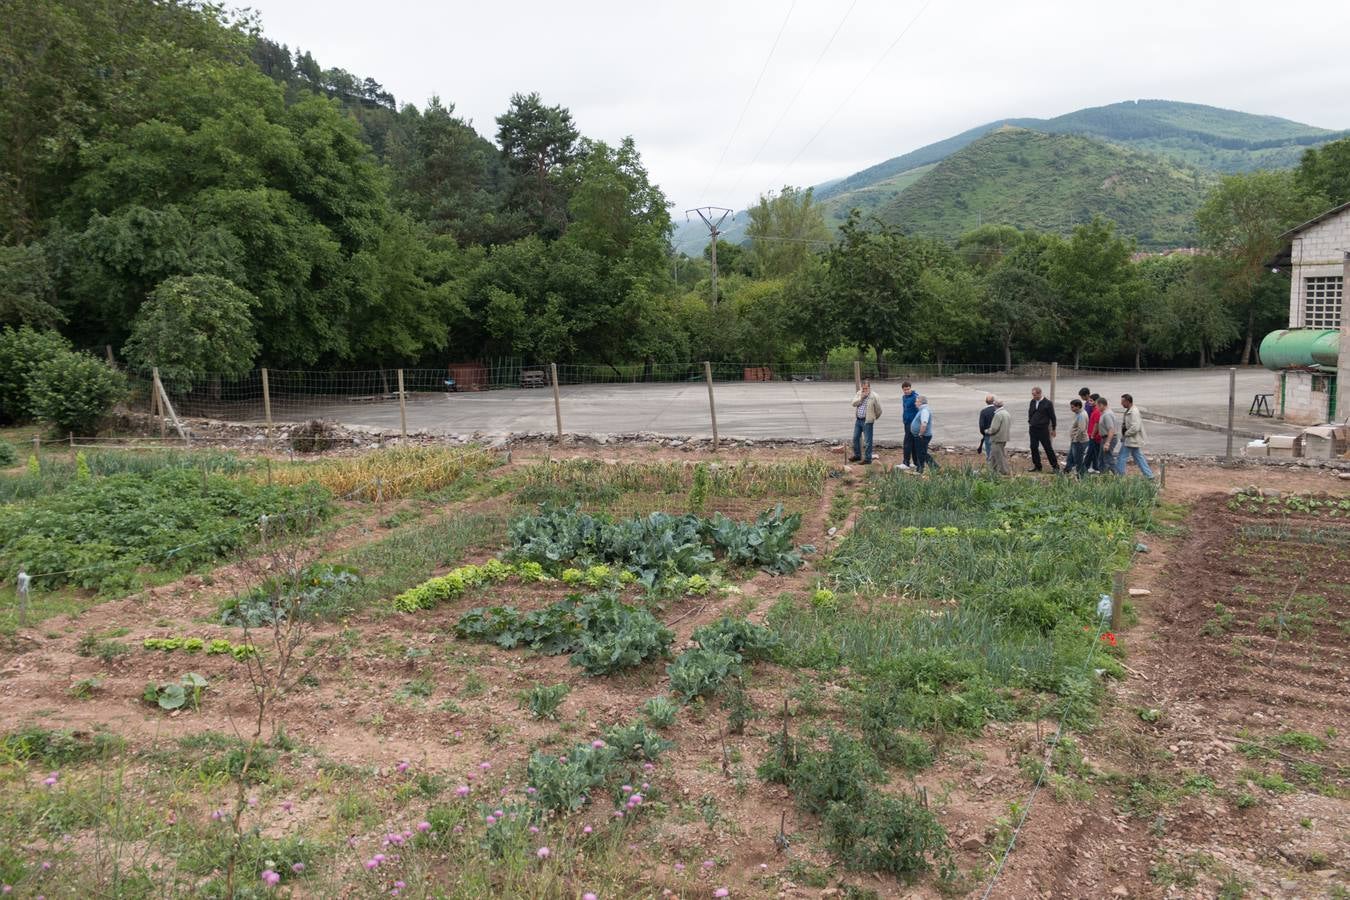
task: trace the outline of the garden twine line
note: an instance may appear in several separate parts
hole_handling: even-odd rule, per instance
[[[1007,860],[1015,846],[1021,831],[1029,816],[1035,797],[1041,788],[1047,771],[1053,764],[1053,754],[1061,740],[1068,711],[1067,706],[1062,713],[1055,733],[1045,755],[1049,763],[1043,763],[1037,778],[1027,797],[1022,813],[1009,841],[980,900],[988,900],[998,879],[1006,864]],[[1098,629],[1085,660],[1085,667],[1090,667],[1107,624],[1107,620],[1103,620],[1099,617]],[[1132,550],[1129,563],[1131,568],[1138,551]]]

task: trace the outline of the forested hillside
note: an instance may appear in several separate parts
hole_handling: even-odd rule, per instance
[[[987,135],[1011,126],[1047,134],[1080,135],[1159,157],[1150,166],[1194,168],[1213,173],[1231,173],[1295,167],[1305,150],[1348,135],[1271,116],[1256,115],[1198,104],[1159,100],[1138,100],[1084,109],[1047,119],[1011,118],[988,123],[888,160],[816,189],[831,222],[841,223],[855,206],[867,214],[887,206],[933,165],[954,155]],[[913,221],[921,230],[931,224],[941,232],[950,228],[949,219],[961,217],[960,208],[936,209],[930,183],[921,205],[940,213],[939,219]],[[1124,220],[1115,221],[1146,244],[1160,243],[1156,235],[1175,233],[1168,225],[1135,232]],[[1070,199],[1069,205],[1057,208],[1048,218],[1069,224],[1084,220]],[[1141,202],[1167,205],[1166,180],[1158,182],[1158,197]],[[945,182],[944,186],[966,197],[976,186]],[[1152,190],[1146,183],[1138,187],[1145,194]],[[1053,173],[1035,175],[1048,180]],[[1023,219],[1007,219],[1012,225]]]
[[[1021,228],[1065,233],[1099,214],[1112,221],[1123,234],[1134,235],[1143,248],[1189,246],[1197,241],[1194,216],[1207,191],[1217,180],[1214,175],[1171,163],[1156,156],[1132,152],[1110,144],[1078,136],[1046,134],[1009,126],[983,137],[932,167],[875,212],[883,220],[913,232],[951,240],[987,221]]]

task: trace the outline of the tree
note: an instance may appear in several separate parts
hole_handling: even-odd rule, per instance
[[[719,238],[716,245],[719,277],[737,274],[747,275],[751,274],[752,257],[744,245],[731,243]],[[710,265],[703,267],[700,277],[705,276],[710,270],[712,247],[711,243],[703,250],[702,257]]]
[[[920,279],[919,300],[909,322],[911,337],[916,345],[931,352],[941,375],[943,363],[951,352],[971,343],[986,326],[980,307],[983,290],[979,277],[962,265],[944,268],[929,268],[924,271]]]
[[[1222,297],[1232,310],[1244,336],[1241,364],[1247,365],[1251,357],[1257,323],[1269,296],[1258,289],[1269,262],[1283,245],[1282,235],[1291,227],[1312,217],[1325,200],[1300,194],[1292,172],[1259,171],[1224,177],[1210,193],[1196,214],[1196,222],[1206,247],[1216,255],[1218,267],[1208,272],[1217,277]]]
[[[1013,226],[1007,225],[990,224],[982,226],[966,233],[958,240],[956,250],[957,256],[969,267],[978,272],[986,274],[991,271],[1001,262],[1005,255],[1021,245],[1023,241],[1023,233]]]
[[[754,272],[762,277],[779,278],[790,275],[800,269],[811,254],[821,251],[829,243],[830,237],[821,206],[813,201],[813,188],[801,189],[785,185],[779,193],[762,194],[757,204],[749,209],[749,222],[746,230]]]
[[[65,322],[67,318],[56,305],[54,283],[43,246],[35,243],[21,246],[0,246],[0,325],[30,325],[38,329],[53,328]]]
[[[1068,240],[1055,242],[1049,250],[1047,276],[1054,301],[1052,308],[1055,337],[1073,350],[1073,368],[1078,369],[1084,349],[1101,347],[1114,334],[1122,303],[1139,291],[1135,271],[1129,266],[1134,244],[1115,235],[1114,224],[1096,215],[1090,223],[1077,226]]]
[[[158,367],[162,381],[185,391],[210,376],[240,376],[251,370],[260,347],[254,335],[253,311],[258,299],[227,280],[215,275],[172,276],[157,286],[136,316],[130,337],[123,349],[129,363],[143,370]]]
[[[1334,207],[1350,201],[1350,136],[1326,144],[1319,148],[1310,148],[1305,151],[1295,175],[1296,185],[1306,195],[1319,198],[1323,205]]]
[[[1012,346],[1018,338],[1026,336],[1044,316],[1049,301],[1050,287],[1045,277],[1034,270],[1012,263],[1004,263],[995,268],[986,279],[982,308],[985,319],[1000,342],[1003,351],[1005,370],[1012,372]]]
[[[873,230],[865,229],[855,209],[841,228],[838,242],[827,253],[829,291],[834,295],[842,336],[861,350],[870,349],[875,353],[877,372],[882,378],[887,376],[886,351],[903,347],[908,335],[907,323],[914,313],[919,297],[919,283],[923,268],[918,242],[879,222]]]
[[[1164,291],[1164,300],[1149,329],[1151,340],[1176,353],[1198,353],[1197,363],[1201,368],[1211,364],[1214,353],[1229,346],[1240,332],[1232,311],[1222,296],[1225,275],[1221,261],[1202,257],[1193,263],[1187,276],[1171,283]]]
[[[479,134],[463,119],[454,115],[454,104],[444,105],[433,95],[424,111],[408,104],[400,112],[386,146],[386,158],[391,169],[395,204],[438,234],[450,234],[463,243],[493,243],[520,237],[526,227],[522,218],[504,211],[507,174],[504,162],[494,146]]]
[[[1149,347],[1160,354],[1167,354],[1165,327],[1160,324],[1166,320],[1167,293],[1174,285],[1190,277],[1193,266],[1191,257],[1179,255],[1145,257],[1133,266],[1137,277],[1133,282],[1133,289],[1124,294],[1119,323],[1119,333],[1125,348],[1133,356],[1135,369],[1140,370],[1145,347]]]
[[[561,106],[545,106],[538,93],[523,94],[515,93],[511,98],[508,110],[496,119],[498,125],[497,138],[503,157],[516,180],[512,188],[512,204],[527,215],[533,227],[547,237],[559,236],[566,227],[567,194],[561,175],[575,157],[578,134],[568,110]]]

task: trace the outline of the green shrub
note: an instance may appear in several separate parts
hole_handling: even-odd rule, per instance
[[[37,370],[50,360],[71,352],[70,342],[54,331],[36,331],[27,325],[16,330],[8,327],[0,330],[0,421],[27,421],[35,416],[30,400],[30,384]]]
[[[6,442],[0,441],[0,468],[8,468],[18,464],[18,456],[17,452],[13,446]]]
[[[949,864],[950,857],[945,830],[927,807],[910,797],[896,797],[871,793],[862,803],[832,802],[825,813],[824,826],[831,847],[850,868],[887,873],[903,878],[910,878],[929,869],[934,861],[944,868]]]
[[[799,808],[822,816],[832,804],[841,803],[859,809],[871,791],[872,784],[886,781],[886,773],[869,749],[858,740],[843,732],[833,731],[828,735],[828,750],[798,749],[796,763],[790,774],[790,786]]]
[[[94,434],[98,424],[127,393],[126,377],[98,358],[85,353],[64,353],[44,362],[32,376],[29,386],[30,409],[38,419],[51,425],[60,433]]]

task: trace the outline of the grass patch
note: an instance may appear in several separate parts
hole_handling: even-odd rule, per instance
[[[396,499],[441,490],[457,483],[466,476],[473,476],[497,465],[496,455],[482,448],[453,448],[433,446],[410,446],[376,450],[349,457],[329,458],[316,461],[297,461],[273,467],[271,477],[275,483],[286,485],[318,483],[337,497],[368,501]]]

